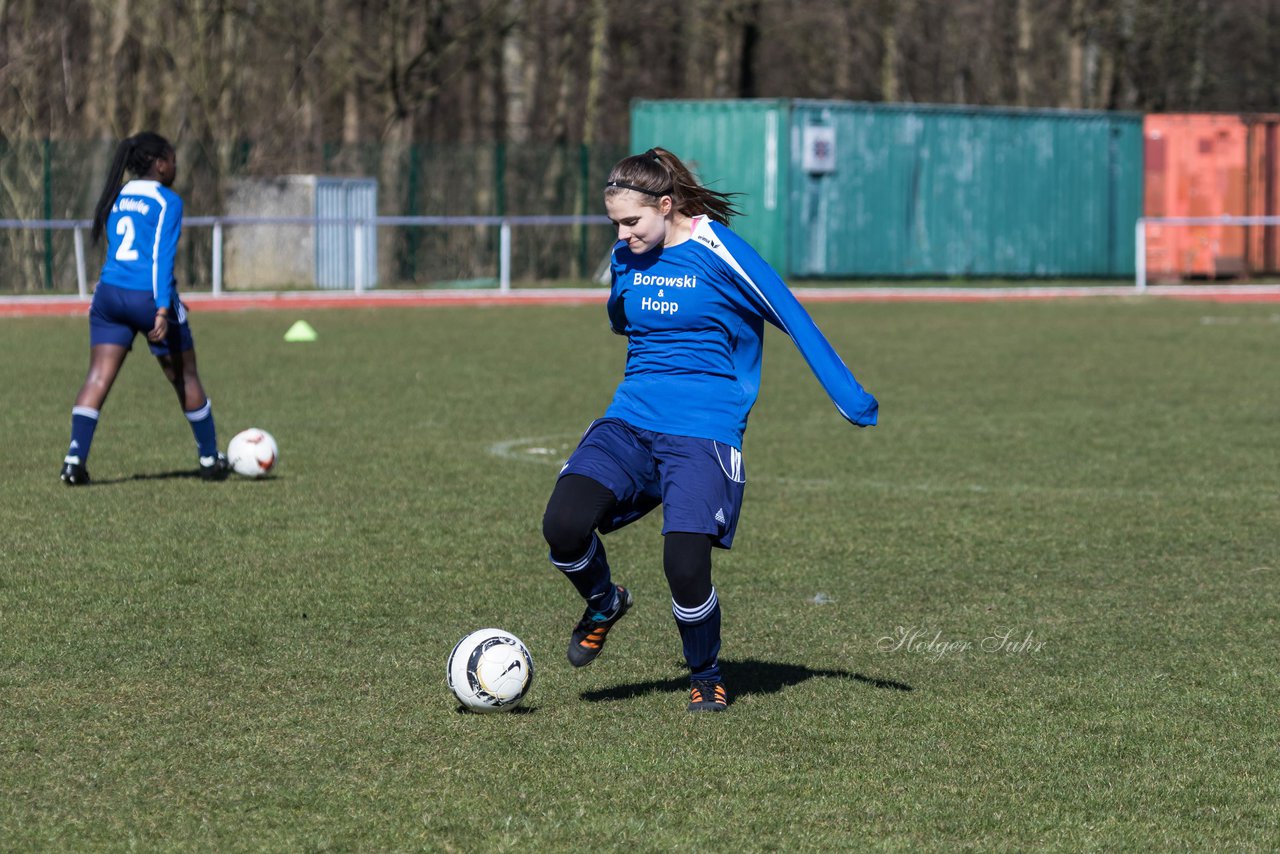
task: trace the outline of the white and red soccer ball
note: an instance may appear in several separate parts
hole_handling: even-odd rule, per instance
[[[230,441],[227,448],[227,459],[232,470],[238,474],[246,477],[257,478],[265,477],[272,472],[279,460],[279,453],[276,441],[269,433],[259,428],[249,428],[235,435]]]

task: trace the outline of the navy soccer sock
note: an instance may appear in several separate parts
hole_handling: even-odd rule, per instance
[[[721,673],[718,661],[720,646],[721,611],[714,586],[709,597],[703,604],[693,608],[682,607],[673,599],[673,612],[681,636],[684,655],[691,672],[691,681],[721,682]]]
[[[185,416],[189,422],[198,448],[198,453],[201,458],[216,457],[218,453],[216,429],[212,413],[211,402],[207,397],[204,405],[198,409],[184,412]]]
[[[71,437],[68,451],[64,462],[78,462],[82,465],[86,464],[99,417],[99,410],[83,406],[72,406]]]
[[[550,562],[568,578],[593,611],[608,613],[615,607],[616,589],[611,580],[611,574],[603,544],[598,536],[593,533],[586,554],[576,560],[562,561],[552,552],[549,556]]]

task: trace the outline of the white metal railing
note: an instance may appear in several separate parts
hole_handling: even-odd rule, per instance
[[[210,227],[212,231],[211,287],[214,296],[223,294],[222,269],[224,228],[229,226],[280,225],[344,225],[352,228],[353,290],[363,292],[370,284],[364,281],[365,227],[420,227],[495,226],[499,228],[499,291],[507,294],[511,289],[512,228],[518,226],[549,226],[608,225],[608,218],[600,215],[528,215],[524,216],[393,216],[362,218],[266,217],[223,216],[219,217],[183,217],[183,228]],[[78,295],[84,299],[89,295],[85,259],[84,234],[93,227],[91,220],[0,220],[0,229],[72,230],[75,250]]]
[[[1280,216],[1217,216],[1215,217],[1142,217],[1137,220],[1135,226],[1135,289],[1139,294],[1147,290],[1147,255],[1146,251],[1147,225],[1189,225],[1264,226],[1280,227]]]

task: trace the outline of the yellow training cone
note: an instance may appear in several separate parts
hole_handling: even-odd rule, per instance
[[[317,333],[305,320],[299,320],[293,324],[285,334],[283,339],[287,342],[312,342],[318,339]]]

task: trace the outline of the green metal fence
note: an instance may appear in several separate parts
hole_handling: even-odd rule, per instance
[[[760,99],[725,101],[637,101],[632,106],[631,145],[328,145],[313,157],[280,155],[252,142],[178,143],[179,181],[188,216],[222,216],[228,188],[237,177],[297,174],[373,177],[377,180],[379,216],[585,215],[601,212],[601,187],[613,162],[657,144],[676,151],[708,185],[734,193],[744,215],[732,224],[776,269],[796,278],[993,277],[1129,277],[1135,272],[1132,233],[1142,205],[1142,118],[1135,114]],[[114,142],[0,142],[0,220],[89,220],[114,149]],[[498,230],[484,225],[384,229],[377,238],[380,288],[491,284],[498,278]],[[512,279],[518,283],[587,279],[599,269],[613,241],[612,232],[600,225],[568,225],[514,230]],[[76,262],[72,232],[37,228],[0,229],[0,293],[75,292]],[[177,273],[184,290],[208,289],[214,248],[209,230],[189,229],[181,242]],[[101,248],[89,248],[86,261],[91,281],[100,265]]]
[[[174,189],[183,196],[187,216],[222,216],[228,186],[236,178],[288,174],[358,175],[377,178],[380,216],[488,216],[601,214],[602,187],[612,164],[629,152],[621,145],[391,145],[325,146],[316,160],[260,155],[252,142],[228,143],[213,147],[178,141],[179,177]],[[91,220],[116,142],[0,142],[0,220]],[[499,239],[497,228],[451,226],[435,228],[396,228],[379,235],[380,287],[409,287],[495,283],[498,277]],[[614,238],[607,227],[580,225],[518,229],[514,234],[512,275],[517,283],[589,279],[606,257]],[[4,228],[0,230],[0,250],[7,261],[0,268],[0,294],[76,292],[76,258],[72,231],[46,228]],[[184,291],[210,288],[213,247],[209,229],[185,230],[176,271]],[[101,265],[101,246],[86,251],[91,281]]]

